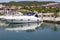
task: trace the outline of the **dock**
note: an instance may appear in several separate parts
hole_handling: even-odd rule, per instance
[[[60,25],[60,17],[58,13],[58,17],[54,17],[54,13],[41,13],[37,14],[39,15],[41,21],[42,18],[43,22],[55,23],[59,23]]]

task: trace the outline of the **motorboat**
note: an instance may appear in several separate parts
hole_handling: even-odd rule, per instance
[[[28,12],[23,15],[21,12],[16,13],[15,11],[14,13],[10,13],[9,15],[9,13],[5,15],[1,16],[0,15],[0,19],[4,20],[10,23],[20,23],[33,22],[39,22],[43,20],[39,18],[37,13],[33,12]]]

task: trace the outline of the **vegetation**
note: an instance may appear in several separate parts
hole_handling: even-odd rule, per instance
[[[51,1],[47,2],[43,2],[33,1],[22,1],[18,2],[12,1],[10,2],[5,3],[7,2],[4,3],[0,3],[1,4],[8,6],[13,6],[11,5],[20,6],[25,6],[29,5],[28,6],[32,5],[36,5],[34,6],[39,5],[50,3],[56,3],[54,2],[49,2]],[[25,8],[19,9],[24,13],[28,10],[33,10],[31,11],[37,10],[35,11],[41,12],[43,9],[45,13],[50,12],[54,12],[55,14],[54,15],[58,14],[56,13],[60,11],[60,8],[39,8],[33,7],[35,8]]]
[[[56,14],[53,14],[57,16],[56,13],[58,13],[60,10],[60,8],[39,8],[33,7],[35,8],[29,8],[31,9],[25,8],[22,9],[25,10],[29,10],[34,11],[34,10],[38,12],[39,14],[43,9],[45,13],[49,13],[47,12],[51,13],[52,12]],[[21,10],[21,9],[20,8],[20,10]]]
[[[54,2],[44,2],[32,1],[22,1],[18,2],[13,1],[9,2],[5,3],[7,2],[4,3],[0,3],[1,4],[9,6],[13,5],[18,6],[24,6],[29,5],[27,6],[34,5],[38,5],[50,3],[56,3]]]

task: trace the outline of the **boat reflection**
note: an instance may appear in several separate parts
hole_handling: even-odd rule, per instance
[[[29,30],[27,31],[31,30],[30,31],[36,30],[39,26],[40,27],[42,23],[23,23],[25,24],[22,23],[20,24],[9,24],[9,26],[5,28],[5,30],[14,31],[27,30],[25,31]]]
[[[59,30],[60,30],[60,24],[47,23],[23,23],[19,24],[8,24],[10,25],[6,27],[5,30],[12,31],[16,31],[17,32],[23,30],[27,32],[32,32],[37,30],[42,31],[47,31],[48,30],[56,32]]]

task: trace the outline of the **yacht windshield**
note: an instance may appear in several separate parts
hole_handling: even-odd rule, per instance
[[[24,15],[30,16],[33,16],[38,17],[38,14],[34,12],[28,12]]]
[[[28,12],[24,15],[31,16],[35,14],[36,13],[32,12]]]

